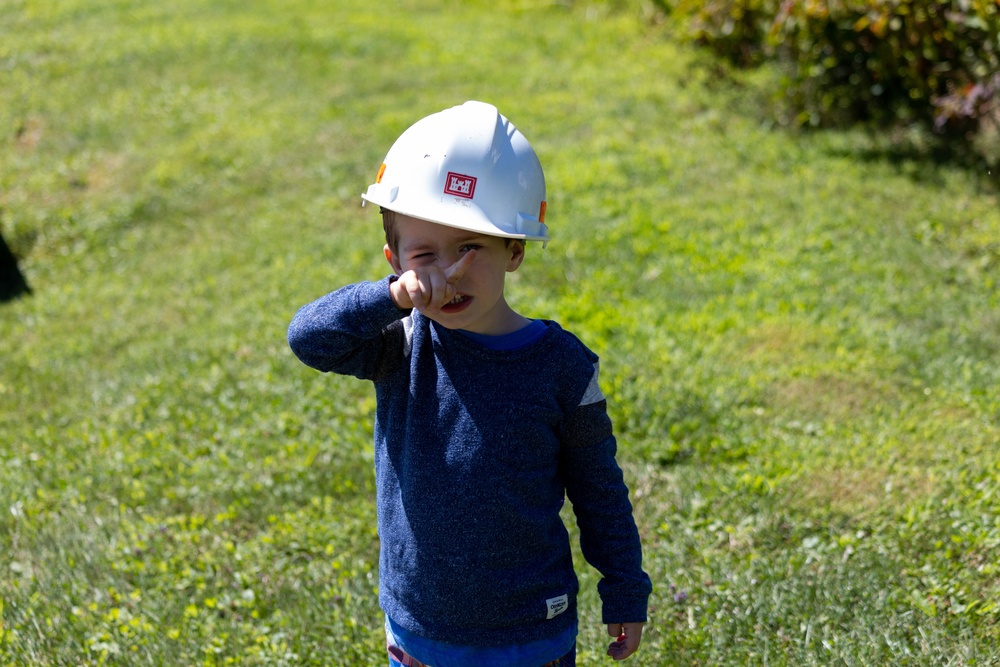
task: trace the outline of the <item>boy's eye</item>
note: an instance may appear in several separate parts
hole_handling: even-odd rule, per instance
[[[461,247],[462,252],[467,252],[473,250],[477,250],[481,248],[481,246],[477,244],[466,244]]]

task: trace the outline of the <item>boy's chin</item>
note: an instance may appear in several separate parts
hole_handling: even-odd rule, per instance
[[[452,330],[458,330],[462,328],[457,322],[449,322],[445,319],[438,317],[431,317],[431,319],[439,325],[447,329]]]
[[[451,317],[443,313],[438,313],[434,315],[430,315],[426,313],[422,313],[426,317],[441,326],[450,330],[463,329],[462,323],[459,318]]]

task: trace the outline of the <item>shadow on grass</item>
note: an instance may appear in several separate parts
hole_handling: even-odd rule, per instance
[[[736,69],[701,51],[691,66],[692,77],[725,101],[726,107],[744,118],[751,118],[761,126],[793,135],[821,136],[825,134],[847,138],[845,142],[835,138],[826,152],[834,157],[851,159],[870,164],[888,164],[915,182],[921,184],[944,185],[944,172],[957,170],[968,173],[980,194],[1000,194],[1000,113],[983,123],[977,131],[969,126],[945,135],[921,124],[883,128],[867,125],[864,121],[837,123],[818,127],[800,126],[793,119],[796,113],[782,102],[780,71],[767,69],[744,70]]]
[[[1000,194],[1000,157],[990,157],[1000,154],[1000,147],[989,148],[996,141],[964,142],[935,136],[925,131],[878,132],[868,129],[866,145],[830,150],[831,155],[857,159],[867,163],[884,163],[892,166],[901,174],[920,184],[944,185],[944,171],[958,169],[967,173],[973,181],[980,193]]]

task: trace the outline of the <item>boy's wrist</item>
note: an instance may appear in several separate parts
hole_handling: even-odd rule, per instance
[[[398,276],[393,275],[389,277],[389,294],[394,304],[398,309],[406,311],[412,310],[413,306],[409,301],[409,296],[400,284]]]

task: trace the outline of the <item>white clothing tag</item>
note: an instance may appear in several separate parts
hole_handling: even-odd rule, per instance
[[[563,595],[546,600],[547,610],[547,619],[551,619],[560,614],[564,613],[568,607],[568,594],[563,594]]]

